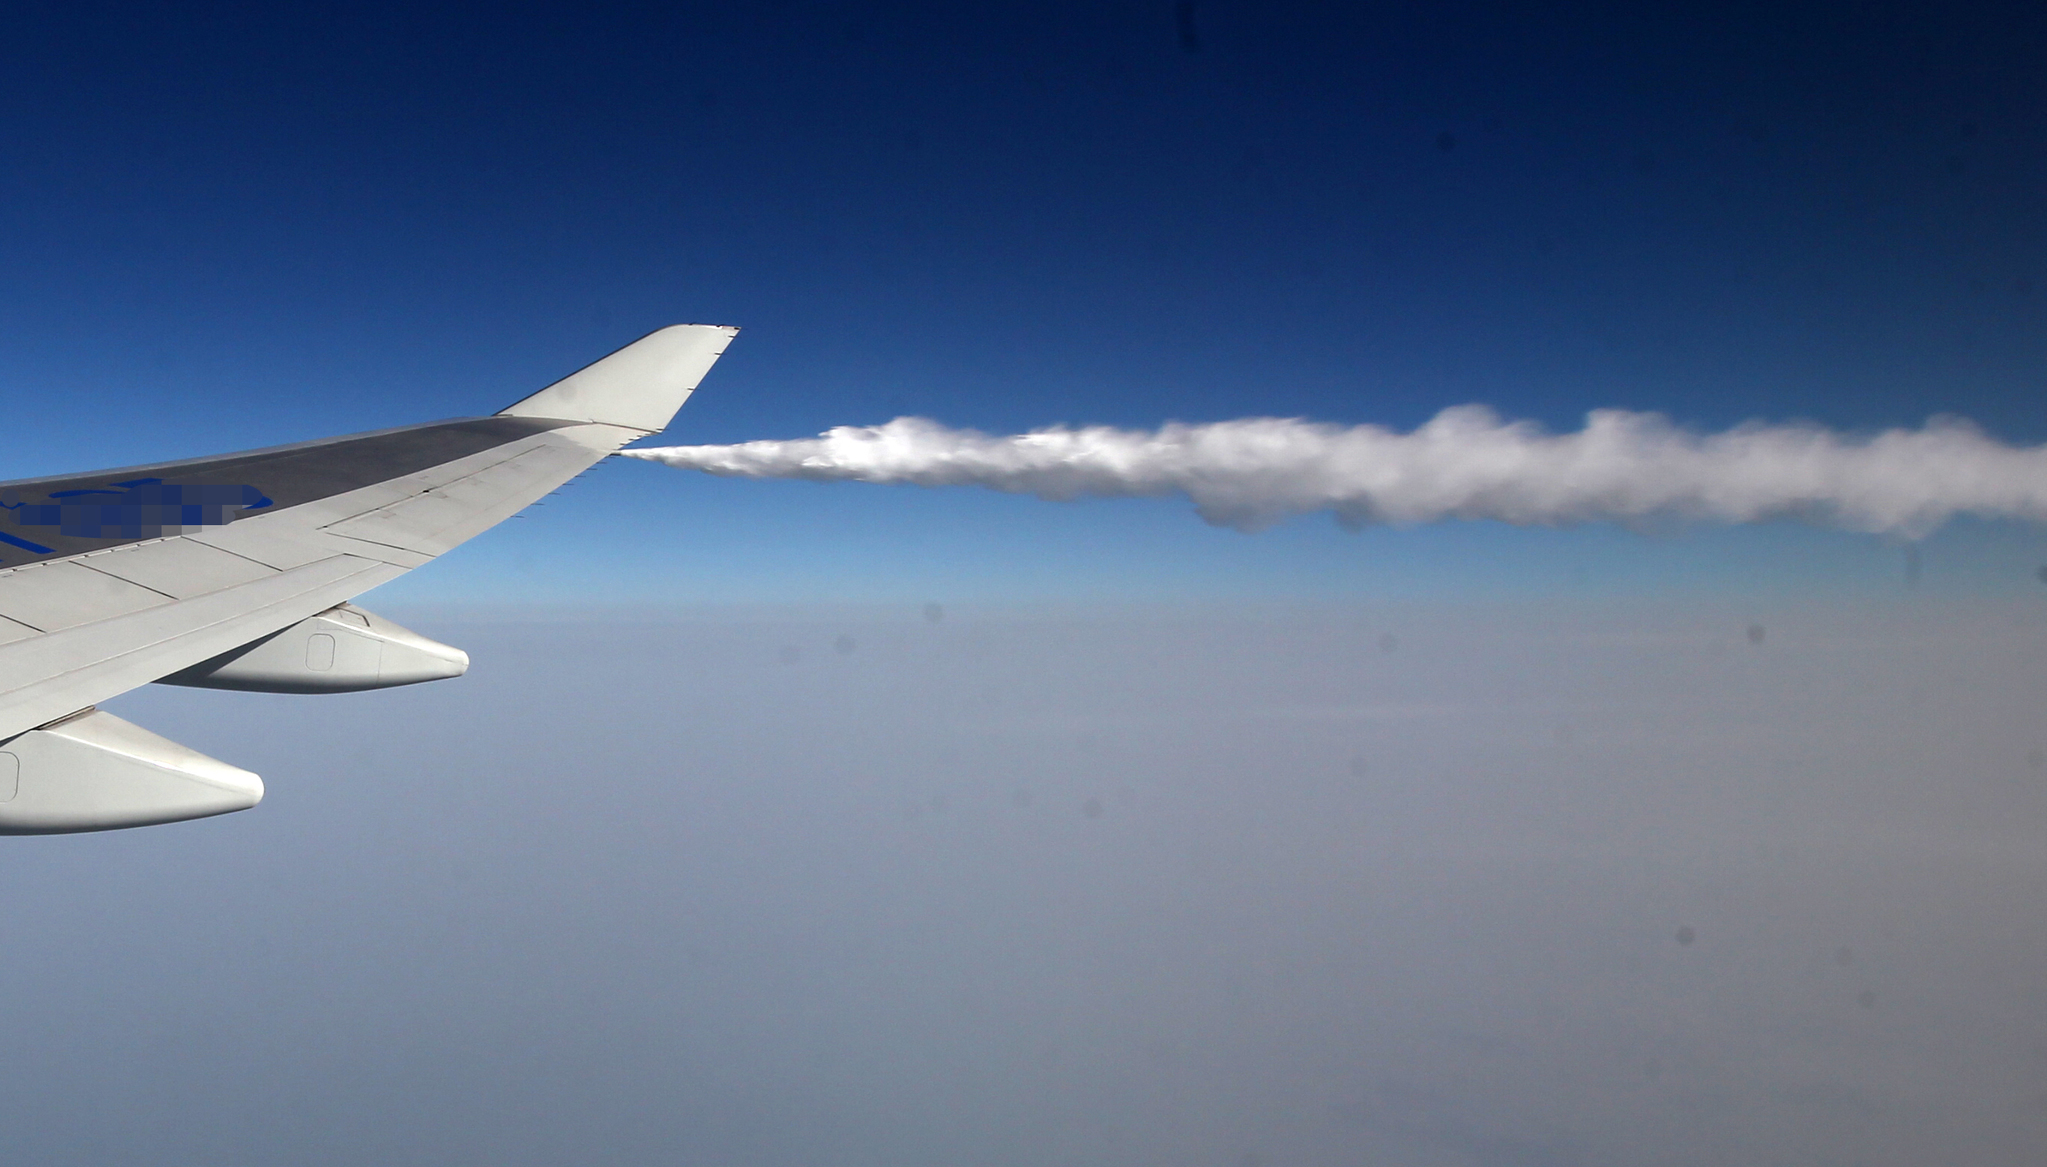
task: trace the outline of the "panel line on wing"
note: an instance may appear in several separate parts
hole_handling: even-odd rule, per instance
[[[144,544],[89,553],[85,567],[143,586],[174,599],[185,599],[264,578],[279,570],[234,553],[181,536]]]

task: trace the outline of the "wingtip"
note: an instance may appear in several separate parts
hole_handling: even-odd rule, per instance
[[[499,412],[503,415],[552,418],[616,425],[651,432],[662,431],[740,330],[730,325],[676,324],[657,330]]]

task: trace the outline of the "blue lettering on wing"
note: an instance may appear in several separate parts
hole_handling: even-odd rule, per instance
[[[62,535],[86,538],[148,538],[232,522],[246,512],[269,507],[274,502],[252,485],[179,485],[157,478],[142,478],[113,483],[106,487],[51,492],[48,503],[0,503],[13,511],[17,524],[57,529]],[[48,554],[52,549],[0,534],[0,541]]]

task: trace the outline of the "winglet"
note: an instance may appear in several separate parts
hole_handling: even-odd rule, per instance
[[[736,327],[686,324],[663,328],[599,360],[501,411],[500,416],[542,417],[617,425],[654,433],[664,429],[738,331]]]

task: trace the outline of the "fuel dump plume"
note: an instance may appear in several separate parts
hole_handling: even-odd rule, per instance
[[[2047,447],[2015,447],[1997,441],[1966,421],[1937,419],[1924,426],[1853,437],[1813,425],[1753,423],[1710,435],[1684,430],[1656,413],[1595,410],[1577,433],[1551,433],[1529,421],[1504,421],[1482,405],[1449,408],[1412,432],[1274,418],[1166,425],[1154,430],[1050,427],[1012,436],[994,436],[906,416],[878,426],[837,426],[817,438],[625,450],[622,455],[725,476],[981,487],[1057,500],[1184,494],[1208,523],[1251,531],[1293,515],[1327,510],[1345,525],[1418,524],[1447,519],[1489,519],[1520,525],[1671,519],[1732,523],[1791,518],[1864,532],[1919,538],[1957,515],[2047,521]]]

